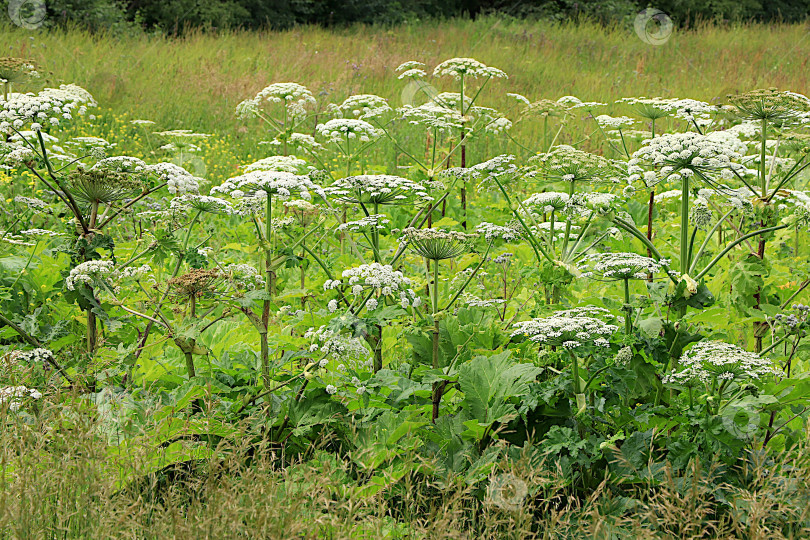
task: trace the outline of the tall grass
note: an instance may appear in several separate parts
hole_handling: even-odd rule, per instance
[[[191,33],[181,39],[142,35],[115,37],[72,30],[41,33],[8,26],[0,35],[0,46],[6,54],[34,59],[52,73],[52,80],[77,83],[91,91],[103,106],[158,122],[161,126],[233,133],[247,145],[255,141],[255,126],[243,127],[234,115],[234,106],[271,82],[293,80],[308,86],[323,102],[341,100],[352,93],[374,93],[390,99],[393,105],[400,105],[403,83],[392,76],[394,68],[405,60],[418,59],[431,66],[453,56],[470,56],[507,71],[511,80],[495,83],[533,99],[571,95],[609,103],[621,96],[689,97],[710,101],[737,91],[773,86],[804,93],[810,89],[810,25],[756,25],[704,26],[692,31],[676,30],[663,46],[651,46],[637,37],[632,28],[620,26],[604,27],[593,24],[553,23],[480,18],[474,21],[456,20],[385,29],[360,26],[337,32],[308,27],[282,32],[225,32],[217,34]],[[506,106],[495,98],[487,105]],[[492,96],[503,96],[501,88]]]
[[[66,395],[60,403],[43,401],[36,415],[0,414],[0,539],[212,538],[598,538],[703,538],[798,539],[810,536],[810,440],[775,462],[753,455],[741,461],[742,486],[717,485],[713,469],[696,463],[680,476],[667,472],[662,480],[625,487],[610,479],[581,503],[569,493],[566,480],[527,460],[514,460],[512,473],[533,488],[525,503],[510,509],[479,502],[474,487],[452,477],[441,485],[431,484],[414,472],[393,485],[387,492],[363,496],[363,478],[338,456],[311,448],[305,462],[289,462],[271,451],[247,451],[248,444],[220,443],[212,460],[187,460],[156,471],[147,456],[155,450],[131,444],[125,452],[107,444],[96,413]],[[662,465],[650,463],[647,472],[652,473]]]

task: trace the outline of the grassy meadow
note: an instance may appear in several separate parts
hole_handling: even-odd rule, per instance
[[[471,56],[505,71],[510,79],[492,83],[483,96],[491,106],[509,112],[507,92],[516,92],[533,100],[573,95],[585,101],[608,102],[605,114],[626,114],[627,108],[611,104],[619,96],[635,96],[689,98],[724,104],[727,96],[754,88],[776,87],[805,93],[810,86],[810,25],[753,25],[707,26],[691,31],[675,31],[663,46],[653,46],[639,39],[632,27],[604,27],[593,24],[556,24],[483,18],[475,21],[457,20],[386,29],[359,27],[336,31],[308,27],[279,33],[229,32],[214,35],[191,32],[186,38],[95,36],[82,31],[35,33],[11,26],[0,35],[0,46],[7,55],[30,58],[52,74],[45,83],[72,82],[90,91],[109,115],[110,131],[101,135],[113,141],[124,131],[128,137],[143,137],[142,130],[130,132],[124,124],[133,119],[155,120],[157,129],[189,129],[218,135],[235,159],[221,164],[222,152],[206,159],[209,174],[219,181],[218,167],[226,167],[229,174],[238,163],[267,155],[257,144],[266,134],[257,123],[239,121],[233,112],[237,104],[271,82],[294,81],[309,87],[321,102],[338,102],[355,93],[382,95],[395,107],[403,104],[403,82],[392,76],[395,67],[411,59],[434,65],[446,57]],[[558,142],[579,142],[594,134],[593,124],[580,116]],[[515,137],[528,141],[542,136],[539,122],[516,124]],[[488,156],[511,149],[483,147],[481,154]],[[604,149],[603,143],[597,140],[589,146]],[[149,141],[143,141],[144,151],[151,151]],[[381,157],[391,165],[391,154]]]
[[[808,106],[801,121],[749,120],[732,96],[767,87],[810,95],[810,25],[709,25],[674,32],[660,47],[645,42],[629,27],[485,18],[387,28],[299,29],[282,32],[190,32],[183,37],[91,34],[81,30],[30,31],[6,25],[0,32],[0,55],[32,60],[43,77],[12,88],[21,93],[72,82],[90,92],[99,105],[43,128],[35,116],[15,127],[38,145],[7,139],[0,150],[0,241],[0,278],[0,539],[167,538],[286,538],[795,539],[810,538],[810,345],[809,269],[810,100],[778,94]],[[479,99],[515,122],[509,133],[480,131],[465,148],[466,171],[438,171],[459,161],[465,125],[427,129],[394,114],[413,99],[394,68],[413,59],[432,67],[451,57],[474,58],[509,75],[487,81]],[[247,165],[282,151],[265,144],[288,128],[288,103],[280,99],[284,130],[236,117],[236,107],[272,83],[289,81],[306,86],[314,99],[296,134],[319,138],[304,161],[285,155],[251,172]],[[358,94],[375,94],[388,100],[390,138],[352,155],[316,126],[337,114],[325,106]],[[653,140],[621,135],[626,124],[648,133],[650,121],[618,98],[639,96],[701,100],[706,117],[660,116]],[[511,92],[535,101],[571,96],[603,104],[621,138],[606,135],[587,108],[562,101],[551,121],[522,115]],[[335,188],[354,173],[397,174],[393,198],[366,200]],[[645,151],[664,136],[684,146],[698,176],[669,176]],[[689,356],[704,345],[746,368],[678,380]],[[568,340],[532,339],[531,329],[559,314],[591,325]],[[595,276],[588,257],[619,254],[644,259],[630,274]],[[430,228],[446,227],[446,249],[436,255],[428,249]],[[336,281],[375,265],[384,282]],[[459,91],[451,79],[429,78],[438,91]],[[562,175],[544,160],[574,163],[575,173]],[[157,135],[162,130],[189,130],[211,136]],[[118,168],[80,169],[81,160]],[[107,156],[139,157],[134,167]],[[472,170],[494,157],[492,168]]]

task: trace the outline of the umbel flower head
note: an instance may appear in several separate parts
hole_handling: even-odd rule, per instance
[[[170,204],[170,208],[173,210],[185,211],[189,209],[212,214],[223,214],[228,215],[234,212],[231,204],[224,200],[216,197],[193,194],[186,194],[179,197],[175,197]]]
[[[11,57],[0,57],[0,83],[16,84],[24,82],[30,78],[39,77],[36,66],[29,60]]]
[[[535,170],[527,176],[539,176],[552,181],[577,182],[619,182],[619,171],[610,160],[601,156],[580,150],[568,145],[557,145],[548,152],[532,157],[529,161],[529,165]]]
[[[592,345],[605,347],[610,344],[607,338],[618,330],[618,326],[604,322],[603,318],[614,319],[607,309],[590,306],[585,306],[568,310],[559,311],[548,317],[532,319],[514,324],[513,336],[524,335],[533,341],[541,344],[562,347],[570,350],[583,346]]]
[[[340,224],[337,229],[338,231],[365,232],[376,230],[384,230],[390,221],[384,214],[373,214],[356,220]]]
[[[223,274],[216,270],[194,269],[187,273],[173,278],[168,281],[169,288],[172,293],[178,297],[187,300],[200,297],[214,292],[219,281],[223,278]]]
[[[400,177],[392,175],[359,175],[343,178],[338,180],[324,190],[329,195],[341,201],[355,203],[387,205],[402,204],[412,201],[429,202],[433,200],[426,187],[419,183]]]
[[[260,91],[252,98],[239,103],[236,108],[237,116],[241,118],[250,118],[260,115],[265,103],[274,104],[282,104],[287,110],[287,114],[293,119],[303,118],[306,114],[306,107],[313,105],[317,102],[311,92],[305,86],[292,82],[271,84]]]
[[[648,274],[654,274],[664,270],[669,261],[665,259],[657,260],[633,253],[597,253],[586,255],[578,265],[578,269],[585,270],[583,277],[594,275],[613,280],[636,279],[647,279]]]
[[[275,156],[270,156],[259,160],[244,167],[245,172],[262,171],[266,171],[285,172],[293,174],[305,174],[308,170],[306,161],[293,155],[286,156],[280,155]]]
[[[262,199],[268,195],[285,199],[289,198],[295,194],[306,200],[311,200],[311,190],[323,197],[324,193],[323,189],[311,181],[308,175],[297,175],[287,172],[256,170],[229,179],[219,186],[212,189],[210,193],[226,193],[235,199],[255,198]]]
[[[410,105],[406,105],[397,110],[401,117],[413,125],[420,125],[430,130],[435,130],[440,133],[447,133],[460,130],[464,127],[464,120],[458,110],[433,101],[429,101],[421,105],[415,107]]]
[[[772,122],[777,122],[794,119],[810,110],[810,98],[794,92],[780,91],[775,88],[755,90],[737,95],[729,95],[728,98],[740,116],[754,120],[764,120]]]
[[[553,211],[560,211],[566,207],[570,198],[568,194],[563,192],[559,192],[549,191],[550,192],[535,193],[525,200],[522,204],[529,210],[536,210],[545,213],[549,213]]]
[[[454,258],[464,253],[470,249],[471,245],[478,235],[434,228],[425,229],[407,228],[402,231],[402,241],[417,253],[427,259],[435,261]]]
[[[678,181],[683,177],[689,178],[699,172],[703,178],[708,180],[717,175],[726,180],[733,177],[733,170],[737,170],[739,174],[746,174],[749,170],[733,160],[740,160],[745,152],[745,144],[735,138],[723,137],[688,132],[662,135],[646,141],[643,147],[634,153],[628,163],[629,182],[643,180],[647,186],[653,186],[663,179]]]
[[[717,340],[699,342],[690,348],[682,357],[680,361],[681,369],[664,377],[663,382],[687,385],[698,383],[708,384],[714,381],[739,381],[749,379],[758,380],[769,375],[778,374],[770,360],[761,357],[755,353],[746,351],[735,345]]]
[[[411,287],[412,281],[401,272],[393,269],[391,265],[376,263],[365,264],[342,271],[342,276],[351,288],[351,295],[358,296],[363,294],[370,289],[374,292],[376,297],[387,296],[397,299],[404,309],[412,304],[415,308],[421,304],[421,300]],[[343,284],[341,280],[327,280],[324,284],[324,290],[337,289]],[[378,305],[378,299],[373,297],[366,304],[366,310],[373,311]],[[334,311],[331,306],[329,311]]]
[[[95,203],[102,203],[106,204],[111,202],[129,198],[143,189],[144,174],[122,172],[101,168],[86,169],[82,167],[78,167],[68,175],[67,181],[75,197],[88,204]]]
[[[345,100],[337,107],[344,117],[350,117],[360,119],[376,118],[392,110],[386,99],[376,95],[368,94],[352,95]]]
[[[344,143],[348,140],[356,140],[362,142],[367,142],[376,139],[382,135],[382,131],[376,128],[372,125],[364,120],[349,118],[336,118],[316,126],[316,131],[330,142],[340,144]]]
[[[64,120],[71,120],[74,114],[84,114],[88,106],[93,106],[97,104],[90,93],[74,84],[62,85],[58,89],[47,88],[36,94],[30,93],[22,94],[16,93],[10,94],[7,100],[0,101],[0,131],[8,132],[12,125],[18,130],[22,128],[25,123],[33,122],[32,129],[38,132],[42,124],[57,126]]]
[[[488,66],[472,58],[452,58],[442,62],[434,68],[433,75],[437,77],[444,76],[450,76],[458,80],[464,77],[479,78],[508,78],[505,72],[499,69]]]

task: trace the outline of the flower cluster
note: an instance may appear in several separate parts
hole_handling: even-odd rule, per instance
[[[395,72],[400,73],[398,77],[400,80],[408,78],[413,79],[420,79],[426,77],[426,73],[424,70],[425,64],[418,61],[408,61],[399,65],[395,70]]]
[[[11,387],[4,387],[0,388],[0,407],[7,403],[10,411],[17,411],[23,404],[25,399],[28,398],[36,400],[40,399],[42,395],[38,390],[25,387],[26,386],[15,386]]]
[[[412,304],[415,308],[421,304],[421,300],[411,287],[412,281],[404,276],[402,272],[394,270],[392,266],[379,264],[375,262],[348,269],[342,272],[342,276],[350,287],[352,295],[357,296],[363,294],[366,289],[372,289],[378,296],[387,296],[398,297],[401,305],[405,308]],[[335,289],[342,285],[341,280],[327,280],[324,284],[324,290]],[[370,298],[365,307],[370,311],[376,309],[379,301],[375,298]]]
[[[311,199],[311,190],[323,197],[324,193],[323,189],[312,182],[307,175],[297,175],[287,172],[256,170],[229,179],[219,186],[212,189],[210,193],[225,193],[236,199],[262,199],[268,195],[285,199],[296,194],[300,197],[307,200]]]
[[[297,83],[287,82],[285,83],[274,83],[264,88],[253,97],[238,104],[236,108],[237,115],[241,118],[249,118],[259,115],[263,102],[284,104],[288,115],[295,119],[305,116],[307,106],[313,105],[317,102],[311,92],[305,87]]]
[[[63,120],[71,120],[74,113],[84,114],[88,106],[93,106],[97,104],[90,93],[75,84],[60,85],[59,89],[47,88],[36,94],[30,93],[23,94],[15,93],[9,94],[8,99],[0,102],[0,131],[9,132],[12,126],[19,131],[27,122],[32,122],[31,127],[32,131],[39,131],[43,122],[52,125],[58,125]]]
[[[443,260],[457,257],[468,250],[475,239],[479,235],[434,228],[421,229],[413,228],[406,228],[401,232],[402,240],[418,254],[430,260]]]
[[[168,191],[172,194],[197,193],[199,190],[199,184],[204,180],[193,175],[184,168],[176,164],[169,162],[163,162],[146,166],[146,170],[157,177],[159,181],[166,183]]]
[[[543,318],[538,318],[514,324],[513,336],[524,335],[534,342],[546,345],[559,346],[568,349],[574,349],[584,345],[608,346],[609,342],[606,336],[610,336],[619,329],[616,325],[606,323],[600,318],[612,317],[607,309],[591,306],[587,306],[557,312],[551,316]]]
[[[761,357],[755,353],[746,351],[735,345],[721,341],[702,341],[696,344],[683,355],[680,360],[681,370],[669,374],[663,379],[663,383],[672,383],[688,385],[700,382],[706,384],[715,381],[737,381],[747,379],[758,379],[778,373],[769,359]]]
[[[254,267],[248,264],[230,264],[224,267],[223,271],[227,276],[230,282],[241,289],[252,290],[257,290],[262,288],[265,284],[264,276]]]
[[[588,277],[592,275],[597,275],[607,279],[646,279],[648,275],[657,273],[665,269],[670,262],[665,259],[657,260],[633,253],[596,253],[586,255],[578,265],[578,270],[586,270],[582,277]]]
[[[643,147],[634,153],[628,164],[629,181],[643,180],[648,187],[663,179],[674,181],[699,173],[707,179],[719,173],[723,179],[733,178],[733,170],[743,173],[748,172],[744,166],[733,161],[741,159],[746,146],[737,139],[714,137],[691,132],[662,135],[647,141]],[[656,170],[646,170],[642,165]]]
[[[780,91],[774,88],[755,90],[737,95],[728,96],[729,100],[733,105],[739,115],[752,120],[766,120],[771,122],[797,119],[804,113],[810,112],[810,98],[794,92]]]
[[[414,125],[420,125],[430,130],[435,130],[440,133],[444,134],[458,131],[464,127],[464,120],[458,110],[433,101],[429,101],[416,107],[409,105],[405,105],[397,111],[403,119]]]
[[[513,226],[508,225],[504,226],[494,224],[486,222],[482,222],[476,226],[476,232],[488,241],[495,239],[501,239],[508,242],[512,242],[521,238],[521,234],[519,229]]]
[[[170,209],[182,211],[193,210],[213,214],[221,214],[228,215],[234,212],[233,206],[228,202],[220,198],[195,194],[186,194],[171,200]]]
[[[601,128],[618,129],[622,128],[624,126],[635,124],[635,120],[627,116],[613,117],[606,115],[599,115],[594,118]]]
[[[382,135],[382,131],[376,128],[372,125],[364,120],[348,118],[336,118],[316,126],[316,131],[330,142],[340,144],[353,139],[362,142],[367,142],[376,139]]]
[[[284,172],[294,174],[302,174],[307,172],[307,164],[305,160],[296,157],[292,155],[286,156],[272,156],[261,159],[244,167],[245,172],[262,171]]]
[[[458,80],[464,77],[470,77],[477,78],[481,77],[492,78],[507,78],[506,73],[496,68],[488,66],[472,58],[454,58],[443,61],[434,68],[433,76],[450,76]]]
[[[707,230],[711,224],[713,218],[711,209],[709,209],[707,199],[699,196],[694,200],[689,212],[689,219],[693,226],[703,230]]]
[[[337,106],[338,110],[345,116],[350,116],[359,119],[364,119],[375,118],[384,115],[392,110],[388,104],[387,100],[379,96],[370,94],[362,94],[348,97],[341,105]]]
[[[38,363],[45,364],[55,360],[55,355],[49,349],[41,348],[37,348],[30,351],[17,351],[13,358],[16,361],[20,363],[34,364]]]
[[[544,213],[549,213],[553,211],[558,211],[564,209],[568,204],[570,197],[567,193],[550,191],[550,192],[535,193],[525,200],[522,204],[528,209],[536,209]]]
[[[535,169],[529,176],[539,175],[553,181],[578,182],[619,182],[618,170],[611,161],[601,156],[580,150],[568,145],[559,145],[554,147],[548,152],[531,158],[530,163]]]
[[[68,290],[75,290],[77,285],[85,284],[86,285],[91,285],[106,276],[112,276],[115,271],[113,261],[94,260],[81,263],[72,269],[65,280],[65,285]]]
[[[324,190],[327,194],[341,201],[355,203],[388,205],[395,204],[402,204],[409,201],[416,200],[423,202],[429,202],[433,199],[422,184],[400,177],[392,175],[359,175],[339,179]]]
[[[384,214],[373,214],[357,220],[351,221],[338,225],[338,231],[365,232],[365,231],[385,229],[386,225],[391,222]]]
[[[322,326],[317,329],[311,327],[305,332],[304,337],[313,340],[308,350],[313,353],[318,352],[329,357],[338,362],[357,363],[364,363],[370,359],[371,353],[365,346],[362,339],[333,331],[325,326]]]

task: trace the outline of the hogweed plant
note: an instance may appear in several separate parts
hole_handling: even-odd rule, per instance
[[[583,498],[598,491],[601,479],[630,478],[610,485],[626,513],[644,506],[637,491],[684,479],[697,461],[715,463],[729,501],[749,458],[771,467],[776,451],[790,457],[803,438],[810,410],[806,355],[808,266],[799,255],[810,219],[808,140],[810,100],[792,92],[761,90],[734,96],[723,106],[685,98],[626,98],[605,103],[566,96],[497,95],[507,83],[505,73],[473,59],[453,58],[431,69],[410,61],[396,69],[405,102],[395,105],[388,95],[334,88],[315,94],[299,83],[272,83],[236,108],[241,117],[261,120],[269,133],[240,167],[222,158],[222,134],[166,129],[146,120],[94,122],[94,97],[73,84],[22,94],[36,69],[25,62],[0,61],[0,75],[8,84],[0,108],[0,158],[0,414],[3,425],[58,437],[55,419],[92,417],[108,456],[131,456],[134,446],[148,454],[149,468],[135,471],[123,460],[110,459],[108,474],[121,479],[116,493],[139,489],[140,478],[187,473],[193,481],[195,463],[271,455],[319,459],[345,486],[344,495],[378,499],[398,521],[402,483],[448,487],[461,480],[471,493],[486,494],[524,459],[532,473],[560,479],[566,497]],[[534,517],[545,512],[537,505],[562,495],[544,485],[521,501]],[[580,140],[569,127],[588,122],[590,137]],[[747,432],[738,430],[738,412],[748,415]],[[212,166],[204,177],[191,155]],[[526,142],[519,133],[533,130],[543,135]],[[344,471],[361,471],[362,482],[353,482]],[[509,103],[500,112],[483,103]]]

